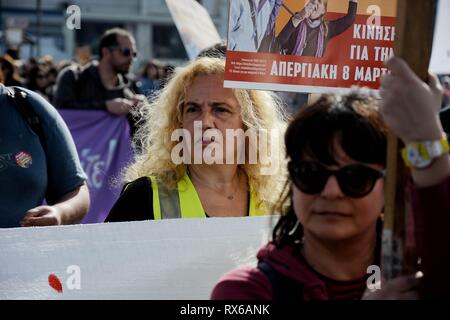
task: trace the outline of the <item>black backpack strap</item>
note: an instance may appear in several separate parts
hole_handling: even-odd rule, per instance
[[[7,91],[8,91],[8,96],[12,101],[16,107],[19,112],[39,138],[41,145],[46,153],[46,140],[44,132],[41,123],[41,121],[30,102],[27,98],[28,94],[23,90],[17,87],[9,87]]]
[[[273,294],[273,300],[278,301],[303,301],[303,293],[302,286],[277,271],[264,261],[260,260],[258,263],[257,268],[263,272],[269,280],[272,286]]]

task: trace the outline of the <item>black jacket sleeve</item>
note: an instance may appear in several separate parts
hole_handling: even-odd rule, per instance
[[[281,46],[283,48],[287,46],[292,35],[297,29],[294,26],[291,19],[289,19],[289,20],[285,26],[283,28],[276,38],[276,39]]]
[[[135,221],[152,220],[154,219],[153,206],[153,194],[151,186],[151,180],[147,177],[142,177],[125,185],[118,199],[110,211],[105,221],[106,222],[116,222]]]
[[[69,66],[59,74],[56,82],[53,101],[54,106],[59,109],[95,110],[106,110],[106,100],[102,99],[98,99],[80,100],[77,94],[77,90],[96,90],[96,87],[90,82],[86,83],[86,79],[79,79],[80,73],[76,66]]]
[[[450,107],[448,107],[441,110],[440,115],[441,122],[444,130],[447,134],[450,134]]]
[[[329,22],[329,26],[328,39],[330,39],[342,33],[348,29],[354,22],[356,17],[357,11],[357,3],[349,1],[348,14],[343,17],[336,20],[332,21]]]

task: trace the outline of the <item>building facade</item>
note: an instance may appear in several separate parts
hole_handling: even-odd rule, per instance
[[[168,9],[164,0],[40,0],[0,0],[0,24],[2,32],[2,42],[1,51],[5,50],[7,46],[20,46],[20,58],[26,59],[32,56],[52,55],[57,61],[65,59],[72,59],[78,47],[89,47],[96,57],[99,38],[106,29],[117,26],[125,28],[134,34],[139,52],[138,61],[135,65],[139,65],[150,58],[156,58],[166,62],[177,64],[187,59],[187,55]],[[227,30],[228,8],[228,0],[201,0],[202,5],[207,9],[221,37],[225,39]],[[72,29],[67,26],[68,20],[73,18],[70,5],[76,5],[80,10],[80,29]],[[5,43],[8,38],[13,43]]]

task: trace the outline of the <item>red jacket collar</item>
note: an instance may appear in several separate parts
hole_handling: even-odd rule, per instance
[[[276,271],[298,283],[303,289],[304,300],[328,300],[329,298],[324,282],[315,274],[303,259],[295,252],[297,248],[291,245],[286,245],[282,248],[278,249],[273,242],[267,243],[267,245],[260,249],[257,255],[258,260],[262,260],[269,264]]]

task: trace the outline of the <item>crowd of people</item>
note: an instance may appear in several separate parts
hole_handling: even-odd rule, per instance
[[[14,49],[10,49],[0,56],[0,81],[6,86],[18,86],[26,88],[38,93],[48,101],[54,104],[54,96],[56,89],[56,81],[58,77],[66,69],[82,68],[93,62],[101,60],[101,52],[98,59],[91,54],[85,55],[79,54],[72,60],[55,61],[52,56],[46,55],[39,57],[33,57],[25,61],[20,59],[18,50]],[[170,76],[174,69],[173,65],[154,59],[149,58],[148,61],[142,63],[141,67],[135,75],[129,68],[123,74],[130,83],[137,94],[142,94],[146,96],[150,96],[157,90],[159,90]]]
[[[444,90],[435,76],[430,75],[428,83],[421,82],[402,59],[394,58],[385,63],[393,74],[384,76],[380,90],[381,100],[359,91],[346,95],[323,95],[290,117],[281,98],[274,93],[252,90],[223,88],[226,45],[220,44],[201,53],[198,58],[176,69],[150,59],[137,77],[130,76],[131,66],[137,55],[135,38],[125,29],[114,28],[105,32],[100,41],[98,59],[84,64],[69,62],[57,65],[49,56],[36,59],[18,67],[12,53],[1,56],[0,91],[2,141],[0,148],[0,227],[59,225],[79,223],[89,208],[89,192],[71,134],[56,109],[102,110],[118,116],[129,116],[136,148],[133,161],[124,170],[122,179],[123,189],[105,222],[167,219],[172,218],[198,218],[281,214],[270,242],[259,251],[257,267],[236,269],[225,275],[212,290],[212,299],[328,300],[333,299],[410,299],[449,296],[450,281],[434,276],[441,271],[436,262],[444,266],[450,265],[450,242],[445,236],[449,222],[450,158],[445,122],[438,119],[449,87]],[[422,263],[414,267],[424,273],[423,279],[411,274],[395,279],[375,293],[367,292],[367,266],[380,265],[388,130],[392,130],[405,144],[404,162],[413,175],[408,185],[416,225],[417,258]],[[262,132],[270,132],[269,141],[271,173],[265,174],[261,159],[265,150],[252,139],[244,139],[228,148],[231,142],[226,130],[258,135]],[[196,150],[209,154],[216,162],[196,162]],[[173,132],[181,131],[178,140],[173,140]],[[350,0],[350,9],[355,9],[357,0]],[[201,137],[195,139],[199,123]],[[310,54],[318,55],[316,46]],[[326,8],[326,1],[317,1]],[[444,235],[437,240],[435,233]]]

